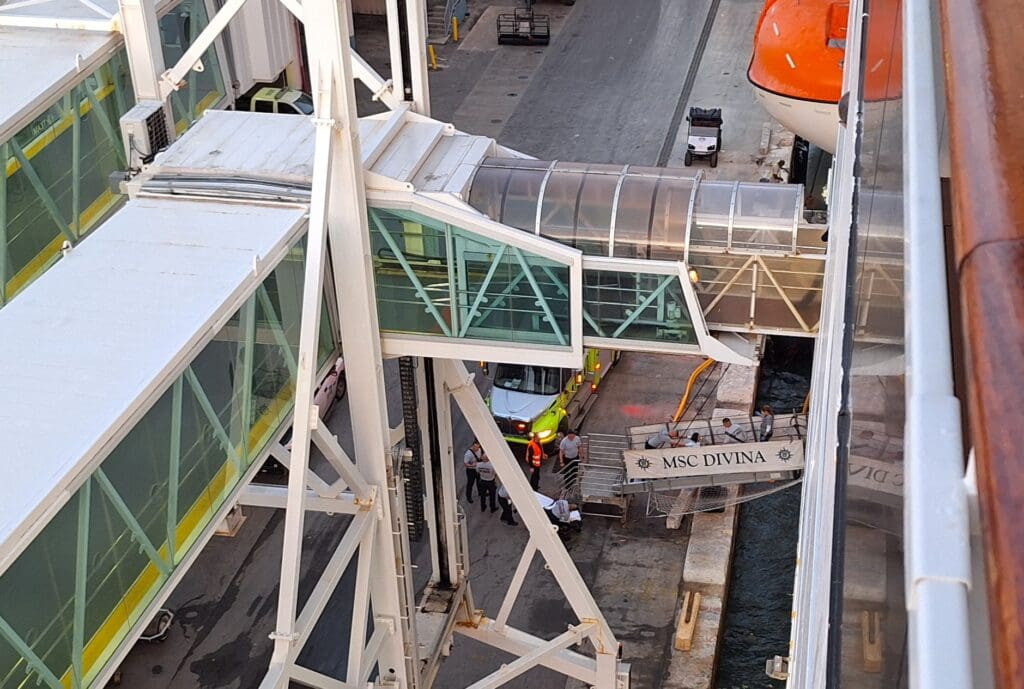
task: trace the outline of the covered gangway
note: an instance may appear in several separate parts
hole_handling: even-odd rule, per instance
[[[131,644],[195,557],[247,481],[285,430],[292,409],[303,269],[303,242],[307,221],[305,208],[171,199],[145,199],[130,202],[3,310],[0,326],[5,355],[0,360],[0,424],[5,440],[4,480],[0,484],[0,686],[34,683],[52,689],[89,686]],[[334,346],[327,327],[320,357],[328,361]]]

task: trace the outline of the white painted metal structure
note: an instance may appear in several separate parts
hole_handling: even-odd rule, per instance
[[[5,355],[0,361],[4,392],[0,399],[0,418],[4,421],[6,450],[20,462],[5,464],[5,480],[0,483],[0,570],[12,561],[159,396],[170,381],[180,375],[196,351],[211,338],[284,256],[306,228],[303,208],[241,206],[207,202],[186,204],[163,200],[132,201],[109,221],[95,239],[70,251],[64,260],[19,301],[4,311],[0,326]],[[61,418],[74,422],[55,424],[54,411],[59,405]],[[118,357],[112,357],[108,342],[118,342]],[[121,375],[126,365],[137,374],[131,377]]]

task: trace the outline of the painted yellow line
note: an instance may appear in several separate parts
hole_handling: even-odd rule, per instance
[[[27,264],[19,270],[8,282],[6,287],[8,299],[12,298],[53,265],[57,259],[64,240],[64,235],[58,231],[55,237]],[[100,196],[89,205],[80,215],[81,234],[85,234],[97,223],[114,207],[124,201],[124,197],[114,194],[108,189],[104,189]]]
[[[73,125],[74,116],[69,113],[65,115],[40,134],[36,136],[28,146],[24,148],[25,157],[30,160],[63,133]],[[16,158],[12,157],[6,161],[6,167],[7,177],[11,176],[21,168],[20,164]],[[101,102],[114,91],[115,86],[111,84],[104,87],[96,93],[97,100]],[[92,107],[90,100],[86,98],[80,102],[79,108],[80,116],[85,116],[91,111]]]
[[[211,91],[204,98],[197,102],[195,116],[196,120],[204,112],[224,96],[219,91]],[[191,121],[184,119],[178,119],[175,124],[175,128],[178,135],[182,134],[191,125]]]
[[[159,570],[150,562],[88,642],[83,652],[83,673],[87,687],[111,656],[145,607],[159,592],[163,584]],[[234,463],[227,459],[200,496],[183,517],[176,529],[176,551],[179,560],[194,544],[218,507],[240,478]],[[253,426],[248,437],[249,448],[261,449],[285,420],[292,406],[292,390],[286,386],[275,398]],[[66,688],[71,689],[72,671],[69,667],[60,680]],[[167,548],[165,543],[158,552],[166,558]]]

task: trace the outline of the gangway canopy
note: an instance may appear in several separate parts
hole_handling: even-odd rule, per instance
[[[4,141],[26,124],[36,110],[68,90],[118,49],[120,42],[117,34],[85,31],[54,31],[50,29],[17,28],[0,25],[0,95],[0,141]],[[0,22],[9,13],[0,11]]]
[[[296,241],[305,228],[305,209],[171,200],[142,199],[131,202],[3,310],[0,331],[5,353],[0,359],[0,432],[5,440],[4,480],[0,484],[0,572],[68,499],[120,437],[188,363],[199,344],[228,319]]]

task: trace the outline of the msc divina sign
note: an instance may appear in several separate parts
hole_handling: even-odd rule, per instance
[[[789,471],[803,469],[804,460],[802,440],[736,444],[727,444],[697,447],[682,447],[658,449],[626,450],[624,454],[627,476],[630,480],[638,480],[738,473]]]

